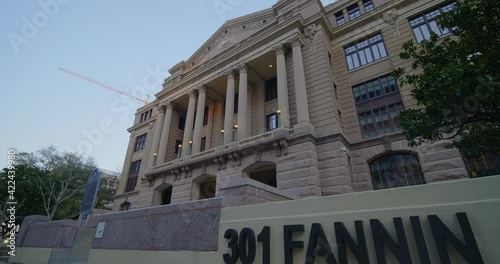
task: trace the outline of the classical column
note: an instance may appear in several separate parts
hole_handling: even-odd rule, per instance
[[[163,124],[162,129],[161,137],[159,145],[159,150],[157,158],[157,165],[161,165],[161,164],[165,163],[167,150],[171,124],[172,119],[173,105],[170,101],[166,105],[166,112]]]
[[[285,58],[285,49],[283,45],[281,45],[275,48],[276,53],[277,67],[277,82],[278,104],[278,109],[281,113],[281,127],[290,128],[289,111],[288,89],[287,84],[286,63]]]
[[[183,142],[182,153],[182,157],[189,155],[190,149],[189,142],[192,138],[193,126],[196,103],[196,92],[193,90],[189,95],[189,99],[187,115],[184,130]]]
[[[156,119],[156,123],[155,132],[153,139],[151,151],[149,162],[149,166],[150,168],[154,166],[155,164],[155,157],[157,156],[161,134],[161,130],[163,126],[165,113],[165,106],[161,103],[156,106],[157,108],[158,114]]]
[[[296,104],[297,112],[297,116],[298,126],[306,124],[310,124],[310,120],[309,115],[307,94],[304,69],[302,51],[301,49],[302,45],[302,40],[300,36],[292,42],[293,60],[295,91]]]
[[[193,137],[193,145],[192,154],[196,154],[196,153],[200,152],[201,146],[201,139],[204,115],[205,104],[206,98],[206,89],[203,85],[197,89],[198,91],[198,99],[197,106],[194,132]]]
[[[230,144],[233,140],[233,124],[234,110],[235,88],[235,76],[233,71],[230,71],[227,75],[227,82],[226,103],[225,110],[224,133],[224,144]]]
[[[247,67],[244,63],[239,69],[240,76],[239,83],[238,107],[238,118],[237,122],[238,126],[238,140],[242,140],[248,137],[247,136],[248,124],[249,120],[247,120],[248,116],[248,80]]]

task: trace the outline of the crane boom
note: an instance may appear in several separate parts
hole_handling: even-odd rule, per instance
[[[64,68],[60,68],[58,69],[72,75],[88,81],[98,85],[102,87],[106,88],[123,95],[127,96],[145,104],[145,105],[149,104],[149,94],[146,99],[146,100],[133,96],[132,94],[121,91],[120,90],[91,78],[77,73],[71,71]]]

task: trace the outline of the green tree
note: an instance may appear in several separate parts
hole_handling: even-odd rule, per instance
[[[486,152],[500,154],[500,86],[499,82],[500,68],[500,23],[499,19],[500,9],[500,0],[464,0],[457,2],[455,9],[440,16],[437,21],[441,28],[452,29],[453,34],[440,39],[433,33],[430,40],[417,45],[411,41],[404,44],[400,57],[405,60],[412,60],[411,73],[407,73],[403,68],[397,69],[395,73],[402,85],[407,84],[413,86],[411,94],[417,106],[401,112],[401,125],[410,145],[415,146],[425,141],[434,142],[440,140],[449,140],[448,148],[460,148],[466,157],[477,157]]]
[[[86,183],[86,179],[96,167],[92,159],[85,159],[80,155],[73,153],[59,153],[55,147],[49,147],[33,153],[19,153],[19,164],[25,166],[46,172],[46,174],[41,175],[37,175],[29,180],[35,187],[42,202],[43,213],[52,219],[63,219],[77,215],[80,209],[82,193]]]

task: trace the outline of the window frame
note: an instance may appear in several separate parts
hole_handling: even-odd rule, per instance
[[[142,160],[137,160],[133,162],[132,162],[130,167],[129,174],[127,181],[127,186],[126,184],[125,192],[131,192],[135,190],[137,183],[138,175],[139,177],[140,168]]]
[[[412,30],[415,41],[419,44],[425,40],[429,40],[432,32],[437,33],[438,37],[442,37],[451,34],[453,30],[446,28],[441,28],[437,23],[436,18],[440,15],[447,12],[451,11],[455,8],[456,2],[446,3],[446,4],[429,10],[407,20]],[[422,39],[419,40],[419,38],[416,33],[417,28]],[[422,32],[422,26],[424,26],[427,32]],[[431,24],[435,22],[435,27]]]
[[[351,21],[361,16],[361,12],[358,3],[356,3],[349,6],[347,7],[347,11],[349,19],[349,21]]]
[[[371,11],[375,9],[374,8],[373,1],[371,0],[363,0],[363,6],[366,14],[367,13]]]
[[[335,16],[336,22],[338,27],[339,26],[344,25],[346,23],[345,16],[342,10],[334,14]]]
[[[178,127],[179,130],[184,131],[185,129],[186,119],[187,118],[183,116],[179,116],[179,120]]]
[[[266,129],[268,132],[274,130],[278,128],[278,117],[277,113],[273,113],[266,115]],[[270,124],[270,117],[271,117],[274,116],[274,127],[271,127]]]
[[[209,112],[209,108],[207,105],[204,109],[203,118],[203,126],[207,126],[208,124]]]
[[[420,161],[418,155],[415,153],[399,152],[395,152],[380,156],[375,159],[371,160],[368,164],[370,172],[371,179],[374,190],[388,189],[393,188],[413,186],[426,184],[426,182]],[[391,166],[388,170],[384,163],[383,169],[387,186],[382,186],[382,189],[380,184],[383,184],[383,179],[380,175],[375,175],[381,171],[379,166],[376,174],[374,166],[378,162],[388,160],[390,160],[390,163],[397,161],[396,157],[401,158],[400,160],[406,159],[407,165],[402,160],[401,165],[405,166],[414,167],[413,170],[409,171],[404,170],[403,172],[405,175],[406,185],[400,185],[399,179],[403,177],[395,178],[398,181],[394,181],[395,186],[389,186],[389,177],[385,173],[390,170],[394,175],[394,171],[399,172],[401,167],[395,167]],[[406,174],[410,173],[411,171],[411,176],[413,180],[413,184],[409,184],[409,179]],[[377,177],[378,176],[380,181],[377,181]],[[417,173],[416,178],[414,173]],[[412,159],[410,162],[410,158]]]
[[[147,137],[147,133],[141,135],[137,137],[136,136],[136,140],[134,148],[134,153],[140,151],[144,149],[146,143]]]
[[[277,77],[275,77],[265,81],[265,103],[271,102],[272,101],[277,100],[278,96],[277,89]]]
[[[352,44],[344,47],[344,52],[346,64],[348,71],[352,71],[362,67],[382,60],[388,57],[389,55],[381,32],[378,32],[360,40],[359,40]],[[366,52],[368,49],[369,53]]]

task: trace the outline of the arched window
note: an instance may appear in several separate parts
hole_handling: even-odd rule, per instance
[[[196,181],[195,190],[195,197],[193,198],[197,198],[196,197],[201,200],[204,199],[214,198],[216,194],[216,177],[214,176],[210,176],[208,177],[202,177],[200,181]]]
[[[406,186],[417,185],[425,183],[417,157],[415,154],[400,153],[388,155],[378,158],[370,163],[370,169],[373,185],[375,190],[382,189]]]
[[[131,203],[129,202],[124,202],[120,207],[120,211],[126,211],[130,210],[131,206]]]
[[[155,189],[154,193],[153,204],[154,206],[171,204],[171,200],[173,188],[173,186],[169,184],[163,184],[161,185]]]

